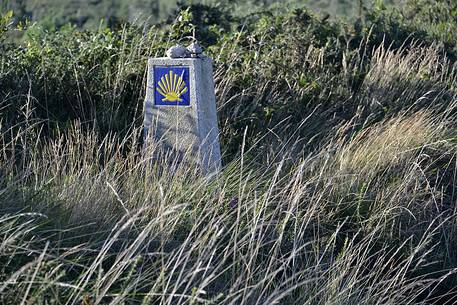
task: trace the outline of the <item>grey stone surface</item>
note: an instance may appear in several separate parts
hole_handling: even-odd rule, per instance
[[[178,45],[173,46],[166,51],[166,56],[170,58],[186,58],[191,56],[191,55],[190,51],[183,46],[178,44]]]
[[[189,52],[191,57],[200,57],[202,55],[203,51],[202,47],[201,46],[198,42],[192,42],[187,48],[187,49]]]
[[[211,59],[205,58],[151,58],[148,62],[148,73],[144,121],[145,133],[148,137],[152,137],[166,150],[172,150],[174,155],[183,160],[191,160],[199,165],[205,173],[215,173],[221,168],[221,157],[215,98]],[[189,67],[190,106],[161,106],[155,105],[155,92],[154,67],[169,67]]]

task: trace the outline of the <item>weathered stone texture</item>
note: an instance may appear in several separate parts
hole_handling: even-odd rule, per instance
[[[181,159],[192,160],[200,165],[205,173],[211,173],[217,171],[221,165],[221,157],[218,134],[216,107],[212,69],[212,60],[206,57],[200,58],[159,58],[149,59],[148,66],[148,74],[144,123],[146,134],[159,142],[161,147],[166,150],[170,150]],[[155,105],[156,80],[154,78],[154,67],[182,67],[189,67],[189,78],[190,102],[189,106]]]

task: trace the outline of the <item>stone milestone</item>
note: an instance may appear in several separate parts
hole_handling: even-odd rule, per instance
[[[212,63],[211,59],[203,55],[202,48],[198,43],[194,42],[187,48],[180,45],[175,45],[166,52],[167,57],[159,58],[149,58],[148,63],[148,71],[144,123],[145,135],[157,142],[159,146],[181,160],[190,160],[197,163],[206,174],[217,173],[221,166],[221,154],[220,149],[213,76]]]

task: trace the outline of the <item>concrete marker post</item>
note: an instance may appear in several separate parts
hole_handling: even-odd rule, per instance
[[[201,167],[205,174],[213,174],[218,172],[221,166],[221,156],[219,140],[219,130],[217,124],[216,102],[215,97],[212,64],[212,60],[198,53],[202,50],[197,44],[193,44],[187,49],[177,45],[166,52],[169,57],[157,58],[149,58],[148,66],[147,86],[144,113],[144,123],[145,135],[159,141],[162,148],[169,151],[182,160],[191,160]]]

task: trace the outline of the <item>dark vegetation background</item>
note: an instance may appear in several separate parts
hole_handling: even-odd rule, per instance
[[[457,279],[456,183],[456,112],[457,2],[449,0],[361,1],[323,1],[295,2],[286,7],[282,2],[175,3],[167,1],[23,1],[1,1],[0,48],[0,303],[7,304],[375,304],[455,304]],[[147,57],[163,55],[166,49],[177,42],[187,44],[194,29],[207,54],[213,58],[221,143],[225,166],[217,180],[207,181],[196,168],[169,168],[170,160],[151,162],[150,153],[143,153],[141,131]],[[139,10],[151,16],[147,23]]]
[[[170,15],[183,1],[173,0],[133,0],[129,1],[123,0],[4,0],[1,5],[3,10],[14,10],[16,18],[22,19],[26,17],[31,20],[36,21],[48,28],[59,27],[70,22],[80,27],[89,28],[97,28],[102,20],[109,26],[125,22],[143,21],[147,20],[153,24],[167,19]],[[307,4],[307,7],[333,14],[352,16],[359,13],[365,8],[372,6],[372,2],[365,0],[298,0],[287,1],[267,0],[243,0],[227,1],[203,0],[201,1],[193,1],[194,4],[215,5],[230,5],[244,11],[255,10],[260,7],[267,7],[273,4],[284,7]],[[392,0],[383,2],[390,4]]]
[[[94,126],[103,133],[110,131],[121,132],[132,122],[141,125],[145,66],[147,56],[162,56],[166,49],[177,42],[187,43],[195,27],[197,35],[209,55],[215,59],[216,80],[224,87],[219,107],[221,123],[230,120],[230,124],[222,124],[223,140],[227,158],[237,151],[246,125],[252,134],[259,135],[281,122],[284,135],[290,132],[285,126],[292,128],[318,106],[324,111],[315,116],[315,124],[321,128],[323,121],[333,125],[353,117],[359,106],[351,97],[357,93],[370,66],[370,57],[381,44],[386,48],[407,50],[413,46],[434,46],[440,54],[454,62],[457,52],[455,32],[456,28],[457,5],[451,1],[409,0],[401,6],[390,6],[382,1],[376,1],[362,6],[361,14],[344,21],[332,21],[328,15],[318,15],[305,7],[293,9],[273,5],[266,11],[263,4],[256,12],[248,15],[234,14],[233,7],[227,4],[207,5],[181,3],[165,21],[152,27],[142,23],[118,24],[110,28],[107,23],[88,31],[84,30],[53,13],[52,9],[59,5],[52,5],[46,14],[59,19],[51,28],[41,19],[36,23],[22,19],[25,15],[4,14],[2,41],[1,92],[3,100],[3,119],[7,127],[15,124],[20,110],[31,95],[36,103],[34,109],[35,119],[46,122],[43,132],[47,133],[77,118]],[[379,109],[366,115],[381,118],[400,109],[386,101],[379,101]],[[300,138],[303,134],[326,136],[321,131],[308,128],[298,130],[295,135]],[[308,61],[309,52],[320,53],[319,65]],[[95,8],[89,11],[104,14],[95,7],[102,4],[111,7],[108,2],[87,2]],[[27,8],[27,2],[11,2],[7,7]],[[332,1],[329,8],[339,5],[354,6],[355,2],[348,3]],[[76,1],[65,6],[59,0],[61,6],[67,8],[82,2]],[[258,90],[257,84],[263,84],[262,90]]]

